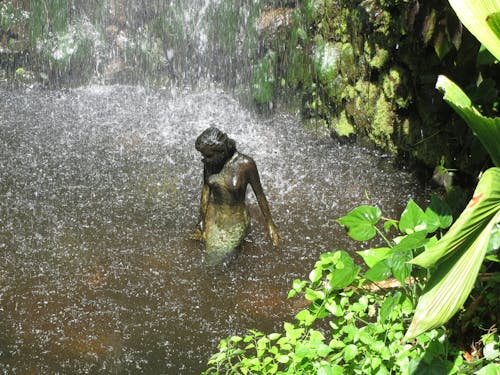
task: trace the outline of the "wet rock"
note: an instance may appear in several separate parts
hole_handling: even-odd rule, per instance
[[[291,25],[293,9],[289,8],[276,8],[274,9],[268,9],[262,12],[260,16],[256,21],[256,30],[260,33],[268,33],[272,34],[276,33],[280,29],[289,27]]]
[[[255,26],[258,33],[261,45],[266,49],[271,48],[279,40],[283,40],[285,43],[285,39],[288,34],[292,21],[293,8],[275,8],[264,10],[256,21]]]

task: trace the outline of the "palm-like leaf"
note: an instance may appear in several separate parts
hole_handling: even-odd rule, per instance
[[[499,38],[500,34],[499,27],[495,13],[500,12],[500,0],[449,0],[450,4],[461,21],[470,32],[500,61],[500,47]]]
[[[423,294],[419,299],[413,320],[405,336],[405,340],[409,340],[428,330],[444,324],[461,308],[471,291],[487,250],[493,227],[500,221],[500,168],[491,168],[485,172],[477,187],[473,198],[466,209],[445,236],[439,241],[425,250],[422,254],[411,262],[426,267],[437,264],[425,289]]]
[[[500,118],[489,118],[481,115],[472,105],[471,101],[463,91],[453,82],[445,76],[439,76],[435,87],[445,92],[444,98],[447,103],[462,117],[475,133],[491,157],[495,165],[500,167]],[[500,38],[496,41],[500,46]]]

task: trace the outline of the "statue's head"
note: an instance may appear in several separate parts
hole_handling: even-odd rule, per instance
[[[206,165],[213,167],[221,165],[229,158],[233,155],[236,150],[235,141],[227,136],[227,134],[214,127],[210,127],[203,131],[196,140],[195,145],[196,149],[204,156],[203,161]]]

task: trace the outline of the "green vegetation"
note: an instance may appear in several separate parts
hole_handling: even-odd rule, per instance
[[[440,75],[436,87],[445,92],[445,100],[468,124],[488,152],[494,165],[483,173],[470,202],[453,225],[451,209],[435,195],[425,212],[411,199],[399,220],[383,219],[380,209],[373,206],[359,206],[337,221],[348,229],[349,236],[358,241],[368,241],[378,234],[385,243],[384,247],[358,251],[367,267],[364,273],[347,252],[341,250],[322,255],[309,275],[309,280],[295,280],[288,297],[303,296],[310,306],[296,314],[296,323],[284,323],[284,332],[267,334],[251,330],[245,337],[233,336],[220,342],[217,353],[209,360],[207,374],[313,374],[428,374],[498,374],[500,370],[500,341],[497,329],[500,280],[498,269],[500,242],[500,118],[487,118],[475,108],[467,95],[455,83]],[[458,14],[467,18],[472,32],[487,46],[493,45],[492,53],[500,60],[500,52],[495,49],[500,44],[499,7],[487,3],[484,10],[469,12],[483,18],[470,20],[470,14]],[[466,0],[456,0],[452,3],[458,9],[466,11],[470,3]],[[390,240],[386,233],[398,229],[397,235]],[[492,271],[483,278],[478,277],[481,271]],[[467,352],[472,339],[473,352]],[[390,280],[397,285],[386,285]]]
[[[481,323],[470,321],[472,311],[466,310],[461,316],[461,324],[478,324],[477,328],[487,328],[477,342],[483,347],[483,355],[464,362],[463,351],[453,340],[453,332],[440,327],[429,328],[415,337],[407,333],[417,300],[428,283],[429,272],[408,262],[427,247],[439,243],[437,238],[452,222],[451,212],[445,203],[435,196],[425,211],[411,200],[398,220],[382,219],[382,212],[375,206],[360,206],[337,221],[348,229],[349,236],[358,241],[367,241],[378,235],[385,243],[384,247],[358,251],[366,266],[366,271],[362,272],[349,254],[341,250],[323,254],[316,263],[307,280],[295,280],[288,298],[302,297],[309,302],[308,308],[297,312],[295,323],[284,323],[283,332],[267,334],[251,330],[244,336],[233,336],[221,341],[217,352],[211,357],[205,374],[445,374],[467,374],[478,370],[485,374],[495,374],[500,357],[499,338],[493,321],[488,321],[488,310],[495,309],[495,296],[499,289],[498,281],[482,283],[482,292],[491,304],[473,312],[483,314]],[[387,233],[393,233],[398,231],[391,241]]]
[[[363,144],[370,144],[431,169],[440,165],[456,170],[455,176],[462,181],[475,180],[489,160],[484,147],[476,140],[466,124],[452,114],[433,86],[439,74],[444,74],[458,80],[477,108],[488,115],[497,116],[500,109],[498,94],[499,71],[494,59],[462,25],[447,1],[417,3],[410,1],[391,0],[383,1],[342,1],[306,0],[290,10],[293,16],[287,26],[287,34],[276,33],[274,40],[267,37],[262,56],[268,51],[276,53],[276,73],[273,95],[253,95],[256,101],[273,102],[283,100],[294,106],[300,106],[304,121],[323,124],[339,136],[356,134]],[[285,11],[282,5],[266,11],[261,16]],[[256,63],[254,73],[261,77],[261,63]]]

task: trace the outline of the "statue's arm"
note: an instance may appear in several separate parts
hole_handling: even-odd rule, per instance
[[[199,212],[199,221],[196,227],[195,232],[190,238],[197,240],[202,240],[205,229],[205,222],[208,205],[210,194],[210,188],[208,184],[208,177],[206,169],[204,167],[204,174],[203,179],[204,181],[201,193]]]
[[[263,190],[259,174],[255,163],[253,160],[248,163],[246,170],[247,177],[256,197],[260,208],[265,220],[267,227],[268,233],[272,240],[274,246],[277,246],[279,242],[279,235],[276,227],[273,221],[270,210],[268,202]]]
[[[205,228],[205,219],[209,200],[210,190],[209,186],[205,183],[202,188],[201,194],[200,205],[200,215],[199,228],[202,234]]]

